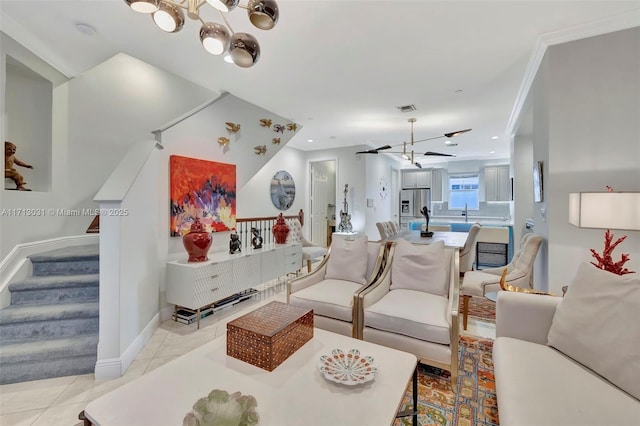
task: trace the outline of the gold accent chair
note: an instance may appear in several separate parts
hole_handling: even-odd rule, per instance
[[[401,241],[390,242],[389,254],[379,278],[371,285],[361,291],[358,297],[358,338],[378,344],[415,354],[419,358],[420,362],[450,371],[452,390],[457,390],[459,329],[458,316],[459,294],[459,257],[457,248],[447,248],[441,243],[442,249],[439,254],[444,271],[432,274],[428,273],[420,274],[416,286],[399,287],[393,286],[404,277],[418,275],[411,271],[394,269],[408,263],[401,263],[398,247]],[[424,264],[420,252],[408,253],[406,249],[402,249],[404,258],[413,258],[416,264]],[[430,253],[426,256],[434,256]]]
[[[328,252],[322,261],[311,273],[294,279],[288,282],[287,291],[287,303],[301,308],[314,309],[314,326],[329,331],[352,337],[357,337],[356,308],[357,294],[373,282],[379,274],[386,259],[387,243],[379,241],[366,241],[366,269],[362,283],[350,279],[352,266],[361,261],[360,255],[350,255],[344,251],[339,251],[336,247],[346,244],[354,244],[355,242],[345,242],[340,238],[334,237]],[[344,272],[336,271],[335,264],[341,265]]]
[[[285,219],[285,222],[289,228],[290,231],[287,237],[286,243],[293,243],[300,242],[302,245],[302,256],[303,264],[306,263],[307,268],[307,272],[311,272],[312,265],[312,261],[321,258],[327,254],[328,249],[315,244],[309,241],[304,237],[299,219],[295,218]]]
[[[478,235],[482,227],[479,223],[473,224],[469,230],[467,239],[464,246],[460,252],[460,272],[461,278],[468,271],[472,270],[476,256],[476,248]]]
[[[542,242],[542,236],[530,233],[526,233],[521,240],[520,247],[515,253],[511,262],[506,267],[508,271],[505,280],[506,284],[516,287],[533,289],[533,270],[534,262]],[[500,291],[500,277],[505,267],[500,267],[465,272],[460,291],[463,298],[462,303],[463,325],[465,331],[467,328],[469,298],[473,297],[484,297],[486,293]]]

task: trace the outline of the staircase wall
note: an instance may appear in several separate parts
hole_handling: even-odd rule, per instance
[[[151,140],[137,143],[109,177],[94,199],[103,211],[115,213],[101,216],[100,230],[101,262],[100,313],[100,340],[95,374],[98,379],[119,377],[127,368],[160,322],[169,318],[171,310],[165,299],[165,270],[167,260],[184,255],[181,239],[169,237],[169,156],[178,155],[238,165],[236,190],[238,194],[256,174],[276,157],[296,132],[288,131],[282,134],[261,126],[259,119],[270,118],[273,123],[287,125],[289,121],[232,95],[226,94],[165,126],[156,132],[160,145]],[[228,233],[218,233],[214,238],[214,251],[228,248]],[[225,127],[227,120],[241,124],[241,131],[231,135]],[[289,159],[299,159],[296,164],[304,164],[303,154],[288,148]],[[229,148],[222,147],[215,141],[220,136],[230,137]],[[267,145],[267,154],[255,155],[254,145]],[[264,207],[263,214],[275,215],[278,211],[270,203]],[[269,187],[268,180],[262,182],[264,194],[268,194]],[[304,191],[298,201],[300,208],[304,206]],[[280,144],[272,144],[273,137],[280,137]],[[304,182],[304,174],[300,171],[299,182]]]

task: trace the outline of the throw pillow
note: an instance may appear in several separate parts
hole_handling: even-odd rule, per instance
[[[448,292],[448,284],[446,278],[446,261],[443,240],[427,245],[414,245],[403,239],[398,239],[393,256],[391,268],[391,284],[390,289],[408,289],[421,291],[441,296],[446,296]]]
[[[336,237],[332,239],[330,254],[327,263],[327,267],[325,275],[325,279],[334,279],[352,281],[364,285],[367,281],[366,272],[367,268],[368,252],[367,247],[368,241],[367,237],[360,238],[350,241]]]
[[[548,334],[548,344],[598,374],[636,398],[640,399],[640,321],[637,316],[640,311],[640,278],[637,274],[619,275],[599,269],[584,261],[580,266],[563,299],[558,306]]]

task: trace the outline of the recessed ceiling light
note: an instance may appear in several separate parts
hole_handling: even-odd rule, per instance
[[[492,136],[491,139],[495,139],[494,140],[499,138],[499,136]]]
[[[75,28],[81,33],[88,36],[93,36],[96,32],[95,28],[94,28],[90,25],[89,25],[85,23],[79,22],[75,24]]]
[[[495,151],[491,151],[488,153],[492,154],[495,154]]]
[[[450,140],[446,140],[445,142],[444,140],[444,144],[449,145],[453,144],[452,143]]]
[[[308,139],[307,142],[311,143],[314,141],[312,139]]]

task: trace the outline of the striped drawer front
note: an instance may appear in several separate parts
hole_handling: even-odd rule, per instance
[[[264,282],[275,279],[284,274],[284,249],[276,249],[268,251],[262,253],[261,262],[261,282]]]
[[[293,245],[285,248],[285,257],[284,261],[285,273],[292,273],[297,271],[301,268],[302,264],[302,252],[301,245]]]
[[[223,294],[225,293],[224,289],[233,278],[231,262],[227,262],[217,265],[219,268],[201,268],[206,269],[206,273],[203,271],[199,271],[195,279],[193,291],[196,298],[205,297],[205,298],[214,297],[214,301],[226,296]]]

